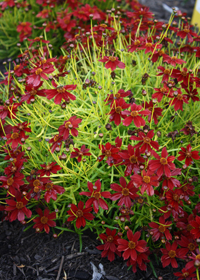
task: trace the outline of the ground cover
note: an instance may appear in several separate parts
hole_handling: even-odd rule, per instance
[[[199,177],[200,142],[199,135],[200,119],[199,90],[200,84],[199,73],[200,41],[197,28],[192,26],[186,15],[174,10],[167,24],[155,19],[149,9],[135,1],[127,2],[122,6],[112,7],[110,2],[99,2],[93,7],[87,3],[76,7],[77,2],[67,1],[58,5],[51,1],[31,1],[31,7],[22,2],[17,8],[11,1],[3,2],[2,7],[11,6],[3,11],[1,22],[7,17],[22,16],[21,12],[24,8],[34,16],[29,21],[18,22],[13,33],[18,32],[21,43],[17,48],[13,48],[12,56],[21,51],[18,64],[14,63],[13,71],[8,69],[1,83],[1,103],[0,107],[1,141],[1,209],[4,220],[11,222],[18,220],[24,227],[25,232],[32,228],[39,234],[31,238],[40,240],[41,232],[51,232],[56,241],[67,236],[74,241],[74,232],[79,236],[79,244],[77,248],[81,253],[98,254],[96,248],[102,252],[100,257],[107,258],[111,263],[123,259],[129,268],[127,275],[131,272],[136,277],[160,277],[157,266],[160,260],[163,268],[178,268],[174,275],[180,279],[199,279],[199,234],[200,209],[198,181]],[[32,254],[23,263],[27,263],[34,258],[39,261],[35,268],[31,265],[29,278],[50,272],[43,263],[48,257]],[[87,251],[84,239],[85,232],[96,235],[103,244],[96,244],[93,237],[93,247]],[[64,265],[69,269],[66,254],[73,254],[74,246],[68,239],[62,252]],[[14,260],[13,271],[14,277],[21,277],[17,270],[26,277],[20,257]],[[46,29],[47,23],[54,18],[57,19],[52,28]],[[7,227],[1,231],[3,236],[10,240]],[[53,29],[56,35],[50,45],[49,38]],[[39,25],[32,30],[33,23]],[[9,40],[13,44],[14,35]],[[59,268],[57,260],[55,271]],[[8,244],[4,244],[3,252]],[[39,32],[44,34],[39,38]],[[38,17],[43,19],[37,22]]]

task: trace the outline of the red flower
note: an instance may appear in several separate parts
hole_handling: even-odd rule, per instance
[[[166,199],[168,203],[168,205],[172,207],[176,211],[178,211],[179,207],[179,205],[183,206],[183,202],[181,200],[181,191],[178,189],[173,190],[175,191],[171,190],[167,191],[166,194]]]
[[[145,120],[140,116],[146,116],[150,114],[150,111],[148,110],[142,110],[141,111],[142,107],[141,105],[136,105],[134,102],[131,106],[131,112],[127,111],[123,112],[125,113],[127,117],[123,120],[123,125],[128,126],[132,123],[132,121],[134,122],[135,126],[140,127],[145,125]]]
[[[196,252],[192,252],[191,254],[192,255],[188,257],[192,260],[190,261],[186,264],[185,268],[189,270],[190,269],[195,267],[195,265],[196,261],[199,265],[200,261],[200,251],[198,247],[196,250]],[[196,278],[194,279],[196,280]]]
[[[33,227],[34,228],[36,228],[36,231],[42,231],[44,229],[46,233],[49,233],[50,229],[49,227],[55,227],[56,225],[56,223],[52,220],[56,219],[56,214],[57,213],[53,212],[51,214],[49,209],[45,209],[44,212],[39,208],[35,211],[39,214],[39,217],[37,217],[32,221],[36,223]],[[37,230],[38,229],[40,230]]]
[[[133,234],[133,232],[129,229],[127,232],[127,236],[129,240],[129,241],[122,239],[118,239],[118,251],[122,252],[123,250],[124,252],[122,256],[123,256],[124,260],[128,259],[129,257],[134,261],[138,260],[137,259],[138,253],[143,253],[147,251],[149,249],[145,246],[147,245],[146,241],[142,240],[139,240],[141,233],[142,232],[138,231]]]
[[[45,191],[44,198],[47,203],[49,203],[51,198],[55,201],[57,200],[57,194],[63,194],[65,191],[66,190],[62,187],[58,185],[55,185],[50,181],[48,182],[47,183],[42,185],[41,189]]]
[[[129,90],[125,92],[123,89],[121,89],[115,94],[108,94],[107,98],[103,101],[108,102],[106,105],[113,104],[114,101],[119,99],[122,98],[126,97],[130,95],[131,91]]]
[[[143,253],[139,253],[138,252],[136,261],[133,261],[130,257],[127,263],[128,268],[131,264],[132,268],[132,270],[135,274],[137,271],[137,264],[139,268],[139,269],[143,271],[146,271],[147,268],[146,263],[149,263],[150,261],[149,259],[148,261],[149,250],[147,250],[147,251]]]
[[[13,7],[15,4],[14,0],[7,0],[5,1],[4,1],[0,3],[2,11],[3,10],[8,6],[11,7]]]
[[[177,64],[183,65],[181,64],[185,63],[187,62],[181,59],[179,59],[175,56],[171,57],[168,55],[164,54],[163,57],[163,62],[166,62],[171,65],[175,67],[176,67],[176,63]]]
[[[6,138],[9,140],[5,143],[8,144],[6,145],[11,144],[11,148],[13,149],[17,148],[18,144],[23,145],[23,144],[28,137],[29,139],[29,136],[25,136],[23,132],[18,130],[18,132],[13,132],[12,134],[8,134],[7,133]]]
[[[188,38],[188,42],[190,43],[194,41],[193,40],[192,36],[195,37],[199,36],[197,34],[197,33],[192,31],[192,29],[190,29],[191,25],[185,24],[182,29],[183,30],[181,30],[175,34],[183,39],[186,37]]]
[[[181,175],[181,169],[177,169],[179,168],[176,169],[172,171],[171,170],[171,175],[170,177],[166,177],[163,182],[162,185],[162,186],[164,190],[168,189],[173,190],[175,186],[175,188],[182,186],[181,185],[180,181],[175,178],[174,178],[171,176]]]
[[[156,49],[160,49],[162,46],[162,44],[153,43],[155,44],[151,43],[153,42],[148,42],[148,40],[144,45],[140,47],[140,51],[141,50],[145,49],[145,54],[151,52],[155,51],[153,50]]]
[[[183,70],[173,69],[172,74],[171,72],[171,77],[174,78],[176,78],[178,82],[184,81],[183,82],[183,83],[186,87],[188,86],[188,82],[190,75],[187,69],[188,68],[183,68]]]
[[[149,170],[147,171],[143,170],[141,173],[142,176],[138,175],[140,174],[133,174],[135,175],[131,176],[131,180],[132,180],[134,185],[138,188],[141,186],[141,191],[140,189],[142,196],[146,190],[147,194],[147,195],[151,196],[154,195],[154,191],[153,186],[157,187],[159,184],[158,178],[153,172]]]
[[[77,85],[71,85],[61,86],[57,86],[57,85],[53,80],[52,82],[53,86],[57,88],[53,89],[46,89],[45,91],[47,99],[51,100],[51,99],[55,97],[54,102],[56,104],[60,104],[63,98],[65,101],[69,101],[69,99],[74,100],[76,100],[76,97],[74,95],[67,91],[68,90],[72,90],[76,89]]]
[[[193,228],[190,232],[194,235],[195,239],[200,238],[200,217],[198,216],[196,216],[194,220],[192,220],[189,222],[190,224]]]
[[[25,219],[25,215],[28,217],[26,218],[30,218],[32,214],[31,210],[30,210],[25,206],[28,204],[28,200],[24,197],[21,197],[21,193],[18,191],[16,191],[15,194],[15,198],[7,199],[6,202],[9,206],[7,206],[5,207],[5,211],[11,211],[11,213],[9,217],[10,222],[11,222],[17,219],[20,221],[22,221]]]
[[[106,228],[106,234],[103,233],[99,235],[100,239],[102,239],[104,242],[105,243],[96,247],[99,250],[103,250],[103,253],[102,251],[101,256],[102,258],[108,256],[108,260],[112,262],[115,258],[115,253],[120,256],[121,256],[121,254],[117,249],[118,242],[117,241],[119,238],[117,234],[116,236],[116,229],[112,230],[111,230],[108,228]]]
[[[111,200],[115,201],[119,199],[118,205],[121,206],[125,205],[127,208],[131,207],[132,201],[131,203],[131,199],[135,200],[134,199],[139,196],[136,194],[137,190],[138,189],[133,186],[133,182],[131,181],[127,184],[125,179],[122,177],[119,179],[121,186],[115,183],[114,183],[110,185],[111,189],[117,192],[117,193],[111,195]]]
[[[193,159],[198,160],[200,159],[199,152],[197,151],[192,151],[191,152],[192,148],[190,143],[187,147],[188,148],[181,147],[181,150],[183,151],[179,151],[180,156],[176,159],[180,161],[181,161],[185,159],[185,165],[189,166],[190,165],[192,164],[193,160]]]
[[[103,160],[105,156],[107,159],[106,161],[109,166],[112,166],[119,157],[117,153],[119,152],[119,148],[113,147],[113,145],[111,145],[108,141],[105,146],[101,144],[99,144],[99,148],[102,152],[102,155],[99,156],[98,159],[99,162]]]
[[[105,66],[107,70],[108,69],[110,68],[112,72],[113,71],[117,68],[116,67],[122,68],[120,69],[124,69],[125,68],[125,64],[123,62],[119,61],[118,57],[111,56],[107,57],[109,56],[104,56],[103,58],[98,61],[102,62],[106,62]]]
[[[71,132],[71,134],[75,137],[79,136],[78,135],[78,130],[75,128],[78,128],[79,123],[83,122],[81,121],[83,120],[75,117],[77,116],[71,116],[69,120],[65,121],[63,125],[62,125],[58,128],[59,134],[59,135],[63,136],[63,140],[66,140],[69,136],[69,132]]]
[[[98,213],[99,209],[99,205],[102,209],[108,210],[108,206],[107,203],[100,197],[108,198],[112,197],[111,196],[110,192],[107,191],[101,192],[101,184],[100,179],[96,181],[94,187],[93,184],[90,182],[87,183],[87,184],[89,191],[90,192],[82,192],[78,194],[83,195],[85,195],[89,197],[90,197],[86,202],[85,207],[86,205],[86,208],[90,207],[93,203],[93,206],[95,213]]]
[[[125,176],[127,176],[131,175],[132,171],[136,172],[139,171],[139,165],[145,162],[145,160],[141,155],[139,148],[135,148],[129,144],[128,146],[128,150],[124,150],[126,151],[119,152],[119,156],[123,159],[123,164],[127,166],[125,172]]]
[[[150,123],[153,119],[154,121],[155,122],[153,123],[158,124],[158,116],[162,116],[162,111],[164,110],[159,107],[156,107],[153,103],[152,99],[149,103],[145,102],[141,105],[145,108],[148,109],[150,113],[149,112],[148,118],[148,122]]]
[[[175,105],[174,106],[175,111],[179,110],[179,109],[183,111],[183,103],[184,103],[188,104],[188,100],[187,95],[183,95],[180,88],[178,89],[174,92],[174,97],[172,101],[171,100],[169,104],[171,105]]]
[[[160,66],[156,67],[160,70],[162,71],[158,73],[157,76],[163,76],[162,82],[168,82],[169,78],[171,75],[172,70],[170,69],[166,69],[162,66]]]
[[[165,221],[164,217],[162,215],[159,219],[159,224],[158,224],[154,222],[150,222],[149,225],[152,229],[150,229],[150,234],[152,235],[152,239],[154,243],[155,242],[163,237],[164,237],[168,240],[172,240],[172,236],[168,228],[173,223],[170,221]]]
[[[66,220],[70,222],[76,219],[76,227],[79,228],[82,226],[85,227],[86,223],[86,219],[89,220],[93,220],[94,218],[93,214],[89,213],[90,212],[92,211],[92,207],[90,207],[83,209],[84,207],[84,203],[81,201],[79,201],[78,206],[79,207],[75,206],[77,205],[71,204],[71,208],[66,212],[71,216]]]
[[[9,191],[12,195],[15,195],[15,191],[20,189],[20,185],[21,187],[24,183],[23,178],[24,180],[24,176],[23,174],[18,172],[19,173],[16,173],[13,177],[9,176],[8,177],[6,176],[0,176],[0,181],[4,183],[0,186],[0,187],[4,188]]]
[[[191,86],[190,84],[189,89],[185,86],[183,84],[182,86],[187,93],[186,97],[188,101],[189,101],[191,98],[193,102],[200,101],[199,96],[198,98],[198,93],[196,87],[194,90],[193,86]]]
[[[21,102],[27,101],[28,104],[31,104],[29,103],[34,102],[36,97],[39,96],[47,96],[45,95],[45,91],[44,89],[38,90],[42,85],[43,83],[42,81],[36,86],[35,86],[32,84],[27,84],[25,90],[28,92],[25,92],[25,95],[22,95],[21,100]]]
[[[51,173],[56,174],[59,170],[63,169],[58,165],[57,164],[56,166],[57,162],[53,162],[47,165],[45,164],[41,164],[41,167],[43,167],[43,169],[38,170],[38,174],[40,174],[40,176],[50,176]]]
[[[168,158],[168,155],[166,147],[165,146],[162,150],[161,154],[161,158],[155,151],[152,151],[153,156],[158,159],[156,160],[150,160],[149,163],[149,169],[154,172],[155,170],[159,177],[163,175],[164,174],[168,177],[172,176],[171,175],[171,170],[175,169],[175,165],[171,162],[176,158],[173,156],[169,156]]]
[[[36,67],[30,70],[30,74],[26,79],[27,84],[31,84],[34,86],[32,87],[37,87],[41,82],[41,78],[45,79],[43,80],[47,80],[49,79],[47,75],[45,74],[51,74],[55,70],[53,65],[43,63],[45,64],[40,64]]]
[[[108,113],[111,115],[109,121],[114,121],[115,125],[117,125],[118,126],[121,122],[121,118],[125,118],[126,116],[125,112],[121,111],[124,109],[127,109],[130,105],[125,102],[123,98],[119,98],[121,99],[116,99],[114,103],[111,104],[111,111]]]
[[[83,146],[82,144],[80,151],[78,148],[74,148],[75,152],[71,152],[71,154],[70,158],[73,158],[78,157],[77,161],[79,162],[81,161],[83,156],[90,156],[93,154],[89,153],[88,154],[89,149],[86,149],[84,144]]]
[[[139,148],[140,146],[140,153],[144,153],[146,151],[151,152],[152,148],[156,149],[157,150],[159,149],[159,145],[157,141],[150,140],[153,138],[154,134],[153,130],[151,130],[145,135],[143,131],[142,133],[141,131],[137,134],[140,136],[131,136],[130,139],[131,140],[141,141],[139,143],[134,146],[134,148]]]
[[[196,278],[196,268],[194,267],[192,267],[189,269],[184,268],[180,271],[182,272],[175,272],[174,275],[179,278],[176,280],[195,280]]]
[[[157,99],[159,103],[160,101],[161,103],[163,96],[172,97],[173,97],[172,93],[172,89],[170,90],[168,86],[167,87],[166,83],[164,83],[163,87],[158,88],[154,88],[154,90],[157,92],[153,93],[152,97],[153,99]]]
[[[179,250],[179,251],[184,257],[185,258],[186,258],[188,253],[191,254],[191,252],[196,250],[197,246],[196,242],[192,239],[194,238],[183,236],[185,235],[181,235],[181,239],[179,241],[178,239],[178,244],[182,247]]]
[[[63,140],[65,140],[62,138],[64,137],[58,134],[57,134],[51,139],[50,139],[49,143],[53,143],[51,147],[50,148],[52,153],[54,153],[54,152],[57,148],[59,149],[61,145]]]
[[[166,242],[166,249],[160,248],[162,249],[160,249],[163,254],[163,257],[162,255],[161,260],[163,267],[164,268],[170,264],[171,264],[173,268],[177,268],[178,266],[177,262],[175,258],[175,257],[179,257],[177,255],[177,243],[176,241],[172,244],[171,244],[168,242]]]

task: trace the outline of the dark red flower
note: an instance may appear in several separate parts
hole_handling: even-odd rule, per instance
[[[189,29],[193,26],[188,24],[183,24],[185,25],[181,28],[183,29],[179,31],[175,34],[178,36],[182,38],[183,40],[186,36],[188,38],[188,42],[190,43],[193,42],[193,37],[197,37],[198,35],[197,33],[192,31],[192,29]]]
[[[114,121],[115,125],[117,125],[118,126],[121,122],[121,118],[125,118],[126,116],[125,112],[121,110],[126,109],[131,105],[125,102],[123,98],[119,98],[121,99],[116,99],[111,105],[111,111],[108,113],[111,115],[109,121]]]
[[[171,77],[172,69],[168,69],[163,67],[164,66],[158,66],[157,68],[162,71],[158,73],[157,76],[163,76],[162,81],[163,82],[168,82],[170,75]]]
[[[119,158],[118,151],[119,153],[119,148],[117,148],[112,145],[108,142],[105,146],[101,144],[99,144],[99,149],[102,151],[102,155],[99,156],[98,159],[99,162],[103,160],[105,156],[107,159],[106,161],[109,166],[111,166],[117,162],[115,161]]]
[[[30,218],[32,214],[31,210],[30,210],[25,206],[28,204],[28,200],[24,197],[21,196],[21,192],[17,191],[15,193],[15,198],[7,199],[6,202],[9,205],[5,207],[5,211],[11,211],[11,213],[9,217],[10,222],[11,222],[17,219],[20,221],[22,221],[25,219],[25,215],[28,217],[26,218]]]
[[[194,220],[192,220],[189,222],[190,224],[193,228],[190,232],[194,235],[195,239],[200,238],[200,217],[198,216],[196,216]]]
[[[154,122],[157,126],[158,122],[158,116],[162,116],[162,111],[164,110],[159,107],[156,107],[155,103],[154,105],[152,99],[149,103],[147,102],[145,102],[141,105],[145,108],[148,109],[149,113],[150,112],[148,116],[148,122],[151,123],[152,121],[153,119],[154,121]]]
[[[145,160],[141,155],[139,148],[135,148],[129,144],[128,147],[128,149],[121,152],[119,152],[119,156],[123,159],[123,163],[122,164],[126,165],[125,176],[127,176],[131,175],[132,171],[136,172],[140,170],[139,168],[140,164],[144,163],[145,161]]]
[[[165,54],[163,56],[163,62],[166,62],[174,67],[176,67],[176,64],[182,65],[182,64],[187,62],[182,59],[178,59],[176,56],[170,57],[169,55]]]
[[[183,95],[180,88],[179,88],[174,92],[174,96],[172,102],[171,100],[169,104],[171,105],[175,105],[174,106],[175,111],[180,110],[184,111],[183,110],[183,103],[184,103],[188,104],[188,100],[187,95]]]
[[[147,252],[142,253],[138,252],[137,254],[137,258],[134,262],[132,259],[133,258],[129,258],[127,262],[127,267],[132,266],[132,270],[135,274],[137,271],[137,264],[139,268],[139,269],[143,271],[146,271],[147,268],[146,263],[149,263],[150,261],[149,259],[148,261],[149,250],[145,251]]]
[[[78,130],[75,128],[78,128],[80,122],[81,124],[82,120],[82,119],[77,118],[76,116],[73,116],[68,119],[70,120],[65,121],[63,125],[62,125],[58,128],[59,134],[59,135],[63,136],[63,140],[66,140],[69,136],[70,131],[71,133],[74,137],[76,137],[78,136]]]
[[[24,176],[23,174],[18,172],[19,173],[16,173],[13,177],[9,176],[0,176],[0,180],[3,184],[0,187],[4,188],[9,191],[12,195],[15,195],[16,190],[19,190],[20,188],[24,183],[23,178],[24,180]]]
[[[162,215],[159,219],[159,223],[151,222],[150,221],[149,226],[153,229],[150,229],[150,233],[152,237],[153,242],[156,242],[159,238],[161,241],[162,237],[164,237],[168,240],[172,240],[172,236],[168,228],[168,227],[172,225],[172,222],[170,221],[165,221],[165,219]]]
[[[99,235],[100,239],[102,239],[104,242],[105,243],[96,247],[99,250],[103,250],[102,254],[101,252],[101,257],[106,257],[106,255],[111,262],[115,259],[115,253],[120,256],[121,256],[121,254],[117,249],[118,242],[117,241],[119,238],[117,234],[116,236],[116,229],[112,230],[108,228],[106,228],[106,234],[103,233]]]
[[[175,186],[176,189],[177,188],[181,186],[181,185],[180,181],[175,178],[171,177],[173,176],[180,175],[181,175],[181,169],[177,169],[179,168],[175,169],[171,171],[171,175],[170,177],[168,177],[166,176],[162,184],[163,189],[166,190],[168,189],[173,190]]]
[[[41,78],[45,79],[43,80],[47,80],[49,79],[47,75],[45,74],[50,74],[55,71],[54,66],[51,64],[39,64],[38,62],[38,66],[30,70],[30,74],[26,79],[27,84],[30,84],[34,86],[32,87],[37,87],[41,82]]]
[[[186,258],[188,253],[190,254],[192,252],[196,250],[197,246],[197,244],[192,237],[181,235],[181,239],[177,241],[179,242],[178,243],[181,247],[182,248],[178,249],[180,253],[180,254],[184,256],[184,258]]]
[[[182,272],[175,272],[174,275],[179,278],[176,280],[195,280],[196,278],[196,268],[194,267],[192,267],[189,269],[184,268],[180,271]]]
[[[18,144],[20,145],[24,145],[23,144],[28,137],[29,139],[29,136],[24,135],[24,133],[23,132],[18,130],[18,133],[17,131],[6,135],[7,140],[8,139],[6,143],[7,145],[10,144],[11,144],[11,148],[13,149],[17,148]]]
[[[175,169],[175,165],[171,162],[176,158],[173,156],[168,156],[167,150],[165,146],[162,150],[161,154],[161,158],[155,151],[152,151],[152,155],[156,158],[158,159],[156,160],[150,160],[149,163],[149,169],[154,172],[155,170],[156,172],[156,173],[159,177],[163,175],[164,174],[168,177],[172,176],[171,175],[171,171]]]
[[[56,219],[56,214],[57,213],[53,212],[51,214],[49,209],[45,209],[44,212],[39,208],[35,210],[39,215],[39,217],[35,217],[37,218],[33,219],[33,222],[35,222],[35,226],[34,224],[33,228],[36,228],[36,231],[40,231],[40,232],[44,229],[46,233],[49,233],[50,229],[49,227],[55,227],[56,225],[56,223],[52,220]],[[38,229],[40,230],[37,230]]]
[[[181,82],[182,81],[184,85],[185,86],[187,87],[188,86],[188,82],[191,74],[189,73],[187,68],[184,67],[182,70],[174,69],[173,70],[171,74],[172,79],[173,78],[176,78],[178,82]]]
[[[185,159],[185,165],[188,166],[192,164],[193,160],[193,159],[198,160],[200,159],[199,152],[197,151],[192,151],[192,149],[191,144],[188,144],[187,148],[181,147],[181,151],[179,151],[180,156],[176,159],[180,161],[181,161]]]
[[[99,205],[102,209],[108,210],[108,206],[107,203],[100,197],[108,198],[112,197],[111,196],[110,192],[107,191],[101,192],[101,184],[100,179],[96,181],[94,187],[93,184],[90,182],[87,183],[87,184],[89,191],[90,192],[82,192],[78,194],[83,195],[85,195],[89,197],[90,197],[86,202],[85,207],[86,205],[86,208],[90,207],[93,203],[93,206],[95,213],[98,213],[99,209]]]
[[[143,195],[146,190],[147,195],[151,196],[154,195],[154,191],[153,186],[156,187],[160,186],[159,185],[158,177],[151,171],[150,170],[146,171],[144,169],[141,173],[141,175],[137,174],[133,174],[135,175],[131,176],[131,180],[132,180],[134,185],[138,188],[141,186],[141,187],[140,191],[142,195]]]
[[[128,126],[133,122],[131,121],[133,121],[136,127],[144,126],[145,124],[145,120],[140,116],[146,116],[150,114],[150,111],[148,110],[142,110],[142,106],[140,105],[136,105],[134,102],[131,106],[131,111],[124,111],[124,113],[126,116],[124,120],[123,121],[123,125]]]
[[[124,251],[123,255],[122,256],[124,259],[125,260],[129,258],[129,257],[134,261],[136,261],[138,256],[138,253],[143,253],[147,251],[148,249],[146,241],[142,240],[139,240],[141,233],[142,232],[138,231],[133,234],[133,232],[129,229],[127,232],[127,236],[129,241],[122,239],[118,239],[118,244],[119,244],[117,249],[121,252]]]
[[[184,83],[182,86],[187,93],[186,97],[189,102],[190,98],[193,102],[200,101],[199,96],[198,98],[198,93],[196,88],[194,89],[192,85],[189,86],[189,90],[188,87],[184,86]]]
[[[195,267],[196,261],[199,265],[200,261],[200,251],[198,247],[194,253],[193,251],[189,257],[190,260],[191,258],[191,261],[187,262],[186,266],[184,267],[189,270],[190,269]],[[196,280],[196,279],[197,278],[193,279]]]
[[[159,149],[159,145],[157,141],[150,140],[154,137],[154,133],[153,130],[150,130],[146,135],[145,133],[140,131],[138,134],[138,136],[131,136],[130,139],[131,140],[141,141],[138,144],[134,145],[134,148],[139,148],[140,146],[140,152],[143,153],[146,151],[151,152],[152,148],[156,149],[157,150]]]
[[[177,242],[175,241],[171,244],[168,242],[166,242],[166,249],[160,248],[162,249],[160,249],[163,254],[163,257],[162,255],[161,260],[163,267],[164,268],[170,264],[171,264],[173,268],[177,268],[178,266],[177,262],[175,258],[178,257],[177,254]]]
[[[79,162],[81,161],[83,156],[90,156],[93,154],[89,153],[88,154],[89,149],[86,149],[85,145],[82,145],[81,148],[82,149],[74,148],[75,152],[71,152],[70,158],[73,158],[78,157],[77,160]]]
[[[159,103],[160,101],[161,103],[163,96],[169,97],[173,97],[172,93],[172,89],[170,90],[168,86],[166,84],[165,82],[163,85],[164,86],[159,88],[155,88],[153,89],[157,92],[153,93],[152,97],[153,99],[157,99]]]
[[[179,205],[183,206],[183,203],[181,199],[182,198],[181,193],[182,192],[178,189],[174,189],[176,190],[170,190],[166,192],[166,199],[168,203],[168,205],[172,207],[175,211],[178,211],[179,207]]]
[[[131,207],[132,202],[131,199],[133,200],[139,196],[135,193],[139,190],[133,186],[133,182],[131,180],[127,185],[125,178],[122,177],[118,180],[120,181],[120,185],[114,183],[110,185],[111,189],[117,192],[117,193],[111,195],[111,200],[115,201],[119,199],[118,205],[121,206],[125,205],[127,207]]]
[[[38,174],[40,174],[40,176],[50,176],[51,173],[56,174],[59,170],[63,169],[58,165],[57,166],[57,162],[52,162],[52,163],[45,165],[47,164],[41,164],[41,167],[43,167],[42,169],[38,170]]]
[[[50,139],[49,143],[53,143],[51,147],[50,148],[52,153],[55,153],[53,152],[57,149],[55,148],[60,148],[63,140],[65,140],[62,138],[64,137],[58,134],[57,134],[52,138]]]
[[[42,85],[43,83],[41,80],[40,83],[36,86],[35,86],[32,84],[27,84],[25,89],[26,91],[24,95],[23,94],[21,98],[21,102],[22,102],[26,101],[29,105],[32,102],[34,102],[36,97],[39,96],[46,96],[45,91],[44,89],[38,90]]]
[[[58,185],[55,185],[50,181],[48,182],[47,183],[42,185],[41,189],[45,191],[44,198],[47,203],[49,203],[51,198],[55,201],[57,200],[57,194],[63,194],[65,191],[66,190],[62,187]]]
[[[45,91],[47,99],[51,100],[51,99],[55,97],[54,102],[56,104],[60,104],[63,98],[66,101],[72,100],[76,100],[76,97],[67,90],[72,90],[76,89],[77,85],[71,85],[61,86],[57,86],[57,85],[53,80],[52,82],[53,86],[57,88],[53,89],[46,89]]]
[[[105,56],[101,59],[97,61],[104,62],[106,62],[105,66],[108,70],[110,67],[111,71],[113,71],[117,68],[116,67],[122,68],[120,69],[124,69],[125,68],[125,64],[123,62],[119,61],[118,57],[111,56],[107,57],[109,56]]]
[[[115,94],[108,94],[107,98],[103,101],[108,102],[106,105],[108,105],[113,104],[113,102],[117,99],[118,101],[118,99],[126,97],[130,95],[131,91],[129,90],[125,92],[123,89],[121,89]]]
[[[86,219],[89,220],[93,220],[94,218],[93,214],[89,213],[90,212],[92,211],[92,207],[85,207],[85,210],[84,208],[84,204],[81,200],[80,202],[79,200],[78,207],[76,205],[72,204],[71,203],[71,208],[66,212],[70,215],[67,220],[68,221],[70,222],[76,219],[76,227],[79,228],[82,226],[85,227],[86,223]]]

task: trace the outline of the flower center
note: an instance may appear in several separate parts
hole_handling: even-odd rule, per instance
[[[164,93],[163,94],[167,92],[167,89],[163,88],[160,88],[160,92]]]
[[[196,254],[196,259],[199,260],[200,260],[200,254],[198,254],[197,256]]]
[[[148,176],[144,176],[143,179],[144,182],[146,183],[150,183],[150,177]]]
[[[185,272],[181,275],[185,278],[189,276],[189,272]]]
[[[116,106],[115,112],[119,114],[121,113],[122,109],[122,107],[118,106],[117,108]]]
[[[65,124],[65,128],[68,129],[69,127],[70,124],[71,126],[71,122],[69,121],[68,120]]]
[[[185,193],[188,189],[188,187],[186,186],[185,187],[184,185],[183,190]]]
[[[188,152],[186,152],[186,157],[191,157],[191,152],[186,151]]]
[[[20,66],[21,65],[17,65],[14,67],[14,71],[18,70],[18,69]]]
[[[35,96],[37,92],[37,90],[32,89],[30,92],[31,95]]]
[[[137,157],[134,155],[132,155],[129,159],[132,164],[137,163]]]
[[[53,139],[54,141],[55,142],[59,140],[60,136],[61,135],[55,135]]]
[[[112,237],[111,235],[107,237],[107,242],[108,242],[112,243],[114,239],[113,236]]]
[[[45,170],[49,171],[51,169],[51,165],[47,165],[45,168]]]
[[[192,243],[190,243],[188,244],[188,248],[190,251],[194,251],[195,249],[195,245]]]
[[[33,181],[33,186],[35,187],[39,187],[41,184],[39,180],[37,179]]]
[[[63,87],[58,87],[57,90],[58,93],[64,93],[65,92],[65,88]]]
[[[168,162],[166,158],[162,158],[161,157],[160,162],[162,165],[166,165]]]
[[[140,204],[142,204],[144,200],[141,198],[140,198],[136,201]]]
[[[189,33],[191,31],[187,28],[186,28],[182,30],[186,33]]]
[[[22,209],[24,207],[23,202],[20,201],[16,203],[16,208],[18,209]]]
[[[170,74],[170,70],[169,69],[165,69],[164,72],[164,74],[169,75]]]
[[[191,231],[193,228],[189,223],[186,228],[187,228],[187,231]]]
[[[179,195],[178,194],[174,194],[173,196],[173,200],[178,201],[179,199]]]
[[[168,253],[168,256],[171,258],[175,258],[176,256],[176,252],[172,250],[171,249]]]
[[[19,133],[15,133],[17,132],[13,133],[12,132],[11,139],[17,139],[19,137]]]
[[[152,47],[152,43],[146,43],[146,47]]]
[[[38,187],[34,187],[34,192],[37,193],[39,192],[40,188]]]
[[[113,62],[116,61],[116,57],[111,56],[110,55],[109,60]]]
[[[101,196],[101,193],[99,192],[95,192],[93,195],[94,198],[98,200]]]
[[[45,189],[48,191],[51,191],[49,190],[53,189],[53,184],[52,183],[48,183],[45,185]]]
[[[122,191],[122,195],[125,196],[129,196],[129,189],[127,188],[123,188]]]
[[[120,97],[120,93],[116,93],[115,96],[116,99],[119,99]]]
[[[180,94],[178,94],[177,97],[177,99],[181,101],[183,98],[184,97]]]
[[[41,223],[43,224],[47,224],[48,220],[48,217],[44,216],[42,217],[41,218]]]
[[[112,156],[111,155],[111,151],[110,150],[106,150],[105,152],[105,156],[108,157]]]
[[[13,184],[14,180],[13,178],[9,178],[7,181],[7,185],[10,186]]]
[[[166,53],[162,50],[161,49],[158,53],[160,57],[161,56]]]
[[[79,209],[79,210],[76,211],[76,214],[78,217],[82,217],[83,215],[83,211]]]
[[[134,45],[140,45],[140,41],[139,40],[135,40],[134,43]]]
[[[38,68],[35,72],[36,75],[39,75],[44,71],[40,68]]]
[[[158,229],[160,233],[161,231],[161,233],[165,232],[166,228],[165,226],[160,225]]]
[[[144,143],[150,144],[151,140],[149,137],[144,137],[143,139]]]
[[[100,24],[100,27],[105,28],[108,26],[105,24]]]
[[[187,72],[183,71],[181,71],[182,76],[184,76],[184,78],[187,74]]]
[[[132,111],[131,114],[132,117],[134,117],[138,116],[138,111]]]
[[[129,241],[128,245],[129,249],[132,249],[130,250],[135,249],[136,245],[136,243],[132,241]]]

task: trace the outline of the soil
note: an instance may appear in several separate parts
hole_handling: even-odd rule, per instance
[[[139,271],[135,274],[127,267],[126,263],[122,258],[117,256],[113,262],[108,261],[107,258],[101,258],[101,252],[95,247],[101,244],[91,232],[85,232],[82,236],[83,247],[81,254],[79,251],[79,238],[77,234],[65,232],[56,239],[54,238],[52,233],[37,233],[32,228],[23,233],[25,226],[16,221],[11,223],[5,221],[0,223],[0,280],[63,280],[99,280],[96,278],[93,279],[93,272],[90,261],[99,269],[99,264],[102,264],[106,275],[99,278],[102,280],[150,280],[156,280],[158,276],[162,276],[164,280],[172,280],[177,278],[173,276],[171,267],[162,268],[161,263],[157,262],[153,254],[150,258],[155,270],[157,276],[156,278],[150,265],[147,266],[147,271]],[[179,272],[182,267],[182,263],[179,263]]]

